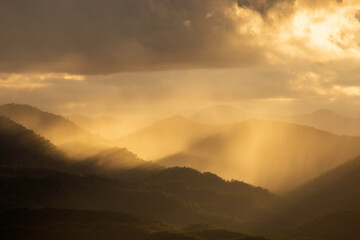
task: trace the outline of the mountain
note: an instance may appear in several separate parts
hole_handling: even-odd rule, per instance
[[[225,106],[219,105],[221,106],[215,106],[204,109],[198,112],[192,116],[191,115],[190,120],[201,123],[208,124],[226,124],[239,122],[244,120],[249,119],[249,115],[236,108],[234,108],[229,106]]]
[[[58,145],[63,144],[67,142],[74,141],[88,141],[93,139],[94,137],[90,134],[82,129],[72,122],[61,116],[46,112],[40,110],[34,107],[28,105],[12,104],[6,104],[0,106],[0,115],[10,118],[14,121],[19,123],[27,128],[32,130],[40,134],[54,143]]]
[[[183,167],[190,166],[195,169],[201,169],[209,163],[209,158],[200,156],[194,155],[190,153],[183,152],[179,152],[181,153],[174,154],[157,160],[156,162],[164,166],[172,167],[174,166],[178,166]]]
[[[274,191],[281,192],[291,190],[331,169],[360,154],[360,137],[339,136],[309,127],[288,123],[253,119],[234,124],[212,126],[192,122],[182,117],[176,116],[164,120],[128,136],[122,139],[121,144],[142,157],[146,157],[153,160],[157,157],[159,163],[165,166],[187,166],[203,171],[213,172],[227,179],[240,179],[255,185],[259,185]]]
[[[284,116],[277,118],[280,120],[296,123],[303,125],[310,126],[326,131],[341,135],[360,136],[360,119],[352,118],[340,115],[333,112],[329,110],[323,109],[309,114],[301,115],[288,116]]]
[[[105,150],[100,153],[85,159],[73,159],[68,157],[68,155],[61,151],[49,141],[8,118],[0,116],[0,166],[11,167],[27,167],[46,168],[64,171],[68,171],[83,174],[96,174],[109,177],[120,178],[125,170],[127,171],[132,170],[128,175],[131,173],[135,175],[141,173],[146,175],[147,173],[160,170],[163,168],[157,164],[145,161],[140,159],[134,154],[125,149],[113,148]]]
[[[360,230],[358,226],[360,225],[360,211],[358,210],[350,211],[338,212],[318,217],[298,227],[289,234],[290,236],[298,239],[319,240],[350,240],[357,239],[360,234]]]
[[[135,131],[148,125],[154,121],[150,119],[121,119],[113,117],[108,116],[96,117],[89,117],[85,115],[79,114],[75,114],[66,116],[66,117],[73,122],[87,131],[94,135],[98,135],[103,138],[113,140],[117,139],[125,135]]]
[[[289,122],[312,127],[340,135],[360,136],[360,119],[344,116],[326,109],[321,109],[311,113],[300,115],[281,115],[283,116],[267,115],[261,116],[261,118],[272,120]],[[238,109],[227,106],[215,106],[202,110],[190,117],[190,120],[201,123],[210,124],[226,124],[235,123],[250,119],[250,115]]]
[[[174,229],[161,223],[141,218],[118,212],[63,209],[46,208],[34,210],[24,208],[20,209],[16,209],[0,214],[0,228],[2,239],[94,239],[130,239],[139,240],[146,239],[155,232],[174,231]]]
[[[115,148],[110,148],[76,163],[74,166],[75,167],[82,171],[86,170],[86,173],[95,174],[99,175],[104,176],[121,179],[126,178],[143,178],[164,169],[160,164],[149,161],[145,161],[139,158],[133,153],[129,151],[125,148]]]
[[[181,116],[177,115],[155,123],[149,126],[128,135],[118,140],[119,145],[123,146],[134,152],[144,159],[148,160],[152,160],[167,156],[181,151],[187,147],[190,143],[194,142],[203,137],[208,136],[212,132],[219,127],[196,123],[191,121]]]
[[[66,209],[45,208],[43,209],[14,209],[0,215],[0,229],[2,239],[21,239],[25,240],[30,239],[56,239],[84,239],[95,240],[102,239],[151,240],[165,240],[169,239],[182,240],[200,240],[212,240],[215,238],[221,240],[241,239],[254,240],[266,239],[228,230],[216,229],[209,229],[197,231],[182,231],[178,229],[156,221],[119,212],[107,211],[97,211]]]
[[[112,146],[102,142],[96,141],[72,141],[57,146],[61,151],[65,152],[68,157],[73,159],[76,160],[82,160],[86,158],[89,158],[102,152],[108,150],[106,149],[112,148]]]
[[[0,128],[0,212],[19,207],[38,208],[46,207],[111,211],[120,211],[154,219],[179,226],[183,226],[190,223],[205,222],[218,226],[236,229],[244,229],[247,221],[256,221],[262,215],[273,215],[268,206],[277,197],[266,190],[242,182],[232,181],[226,181],[213,174],[207,173],[201,173],[195,170],[186,168],[179,168],[165,169],[158,165],[143,161],[125,149],[110,149],[89,159],[81,161],[72,161],[48,141],[31,131],[5,117],[0,117]]]
[[[0,166],[15,166],[50,167],[64,167],[64,163],[63,159],[66,159],[64,154],[57,149],[51,142],[18,124],[7,118],[0,116]]]
[[[272,224],[280,228],[273,227],[278,233],[285,234],[290,238],[315,240],[356,239],[358,234],[358,227],[360,219],[360,191],[358,187],[360,183],[360,156],[347,162],[336,168],[331,170],[299,187],[299,188],[274,202],[271,208],[277,212],[281,212],[285,220],[288,224],[284,224],[284,219],[269,218],[265,219],[264,225]]]
[[[317,217],[344,211],[351,211],[360,209],[360,191],[358,187],[360,183],[360,156],[350,161],[305,184],[293,192],[288,195],[288,204],[282,206],[286,206],[286,212],[287,212],[300,222],[305,222]]]
[[[164,170],[155,174],[136,180],[127,181],[98,177],[94,175],[82,175],[42,168],[2,167],[0,171],[0,212],[19,207],[38,208],[50,207],[57,208],[84,209],[102,211],[118,211],[154,219],[176,226],[185,226],[189,224],[202,222],[211,224],[215,226],[245,231],[247,222],[257,222],[262,215],[271,216],[275,214],[267,207],[276,197],[264,189],[258,188],[239,182],[227,182],[213,175],[202,174],[194,170],[186,169],[176,169]],[[159,181],[161,179],[171,179],[175,179],[169,182]],[[191,178],[196,184],[189,183]],[[215,181],[215,185],[211,186]]]

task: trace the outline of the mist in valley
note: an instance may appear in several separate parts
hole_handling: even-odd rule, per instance
[[[61,0],[36,1],[2,0],[0,7],[0,239],[9,240],[51,239],[199,240],[351,240],[359,239],[360,209],[360,96],[359,73],[360,49],[360,5],[358,0],[135,0]]]

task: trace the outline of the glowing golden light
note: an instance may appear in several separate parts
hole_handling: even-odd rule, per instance
[[[64,74],[63,78],[67,80],[76,80],[80,81],[85,80],[85,77],[81,75],[74,75],[68,74]]]
[[[271,49],[271,52],[284,54],[292,57],[303,58],[317,61],[346,58],[360,58],[360,48],[357,42],[359,38],[360,23],[357,16],[360,9],[359,6],[348,5],[344,4],[339,7],[334,9],[330,8],[312,9],[305,8],[296,3],[294,14],[290,17],[280,18],[276,12],[276,8],[269,12],[265,18],[258,13],[252,10],[235,7],[234,10],[233,18],[239,22],[239,34],[253,37],[253,43]]]
[[[346,55],[353,55],[359,57],[360,55],[359,49],[356,45],[356,34],[360,27],[359,21],[355,17],[355,15],[358,10],[357,8],[346,7],[330,13],[324,10],[311,11],[307,10],[300,11],[296,13],[291,24],[290,35],[307,40],[306,45],[315,49],[320,49],[324,52],[335,54],[340,57]]]
[[[43,78],[39,77],[40,78],[35,79],[28,75],[24,74],[10,74],[8,75],[0,76],[0,88],[8,88],[19,89],[23,88],[28,89],[32,89],[45,87],[49,84],[43,82]]]
[[[340,92],[349,96],[360,96],[360,87],[355,86],[345,87],[339,86],[335,86],[334,89],[339,92]]]

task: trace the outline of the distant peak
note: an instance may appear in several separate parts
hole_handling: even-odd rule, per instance
[[[323,115],[337,115],[336,113],[330,110],[326,109],[321,109],[319,110],[318,110],[312,113],[312,114]]]
[[[0,106],[0,107],[11,108],[25,108],[30,109],[39,110],[39,109],[33,106],[25,104],[9,103],[8,104],[4,104]]]
[[[166,120],[177,121],[190,121],[188,119],[183,116],[179,115],[174,115],[169,118],[165,119]]]

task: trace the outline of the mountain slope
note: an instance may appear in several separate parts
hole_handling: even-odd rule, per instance
[[[360,209],[360,191],[358,187],[360,183],[360,156],[334,169],[302,186],[288,196],[289,204],[286,210],[289,214],[297,218],[299,222],[304,222],[313,218],[329,214],[336,212],[356,210]]]
[[[167,166],[187,166],[203,171],[210,171],[228,179],[238,179],[276,191],[286,191],[294,188],[310,180],[360,154],[360,137],[339,136],[312,128],[289,123],[253,119],[235,124],[213,126],[194,123],[178,116],[162,121],[128,136],[122,140],[122,144],[141,156],[158,157],[158,163]]]
[[[273,214],[266,208],[275,196],[263,189],[254,187],[240,182],[228,182],[212,174],[203,174],[191,169],[164,169],[155,164],[146,163],[124,149],[111,149],[90,159],[75,162],[65,158],[57,148],[40,136],[5,117],[0,117],[0,123],[1,136],[0,147],[1,151],[0,160],[0,211],[18,207],[42,208],[46,207],[120,211],[152,218],[181,226],[189,223],[206,222],[225,227],[240,229],[246,221],[256,221],[259,215],[266,214]],[[124,159],[119,166],[115,166],[114,159]],[[43,153],[46,149],[50,149],[48,154]]]
[[[8,117],[14,121],[19,123],[27,128],[32,130],[40,134],[46,138],[51,140],[54,144],[61,144],[72,141],[88,141],[93,138],[90,134],[86,132],[72,122],[59,115],[51,114],[53,113],[44,112],[34,107],[28,105],[12,104],[0,105],[0,115]]]
[[[120,179],[130,179],[143,178],[164,169],[160,164],[149,161],[145,161],[139,158],[133,153],[124,148],[109,148],[81,161],[76,162],[72,167],[89,174],[93,174]]]
[[[178,115],[158,122],[124,137],[118,141],[119,145],[123,146],[147,160],[152,160],[167,156],[181,151],[191,143],[196,141],[202,137],[209,135],[218,127],[214,127],[202,124],[192,122],[185,118]]]
[[[113,117],[108,116],[98,117],[90,117],[80,114],[75,114],[66,116],[69,120],[73,122],[79,126],[83,129],[93,134],[94,135],[98,135],[103,138],[108,139],[115,140],[119,138],[144,127],[154,122],[154,120],[148,119],[131,119],[121,118],[121,119]]]
[[[86,159],[77,159],[76,161],[70,158],[49,141],[33,132],[5,117],[0,117],[0,166],[13,167],[28,167],[47,168],[64,171],[69,171],[77,173],[94,174],[116,178],[121,177],[122,172],[132,170],[132,175],[145,174],[155,171],[159,171],[163,168],[157,164],[145,161],[140,159],[134,154],[125,149],[116,148],[112,148]]]
[[[169,226],[153,221],[117,212],[80,210],[47,208],[45,209],[32,210],[28,209],[16,209],[0,214],[0,230],[2,234],[2,239],[117,239],[140,240],[149,238],[153,232],[172,231],[176,230]]]
[[[273,214],[267,207],[276,196],[263,189],[250,186],[244,183],[232,182],[226,182],[214,176],[210,178],[206,174],[202,174],[192,170],[197,183],[194,185],[187,183],[190,170],[178,169],[162,172],[134,181],[120,181],[88,175],[79,175],[46,169],[18,168],[0,168],[0,211],[21,207],[38,208],[47,207],[81,209],[119,211],[151,218],[179,226],[183,226],[193,223],[205,222],[217,226],[242,230],[246,230],[246,222],[256,222],[260,216]],[[158,182],[160,175],[165,175],[169,178],[176,178],[171,182]],[[216,181],[217,185],[211,186],[212,182]]]
[[[64,154],[58,151],[56,147],[51,142],[18,124],[7,118],[0,116],[0,166],[22,166],[45,167],[57,167],[64,166],[62,159],[64,159]]]
[[[36,210],[24,209],[16,209],[0,214],[0,230],[2,234],[2,239],[21,239],[25,240],[30,239],[86,239],[95,240],[102,239],[151,240],[166,240],[170,239],[179,240],[211,240],[215,239],[222,240],[240,239],[255,240],[266,240],[266,239],[228,230],[216,229],[209,229],[197,231],[182,231],[176,228],[148,219],[137,217],[119,212],[64,209],[45,208]]]
[[[354,211],[338,212],[318,217],[304,224],[292,231],[289,235],[295,237],[303,239],[314,240],[349,240],[358,239],[360,234],[360,230],[358,226],[360,225],[360,211]]]
[[[238,124],[233,125],[224,131],[218,132],[189,146],[186,152],[195,156],[209,159],[208,163],[202,166],[201,170],[214,172],[219,174],[223,177],[241,179],[247,182],[265,187],[275,191],[284,191],[295,187],[331,169],[360,154],[360,137],[355,137],[339,136],[311,128],[297,125],[271,121],[257,120],[249,120]]]
[[[328,110],[324,109],[323,110],[319,110],[309,114],[283,117],[280,117],[281,120],[300,124],[317,128],[326,131],[341,135],[360,136],[360,119],[352,118],[340,115]]]

